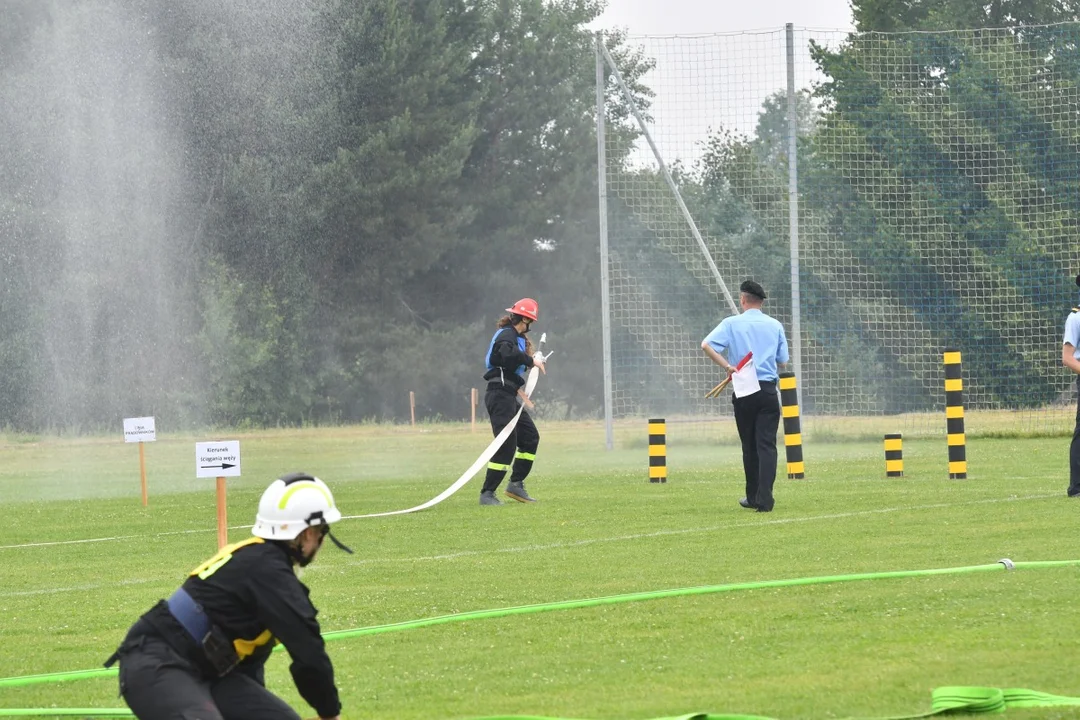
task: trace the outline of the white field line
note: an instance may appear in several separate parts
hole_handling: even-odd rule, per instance
[[[163,578],[141,578],[137,579],[120,580],[108,583],[95,583],[76,586],[48,588],[20,591],[0,592],[0,597],[19,597],[57,594],[69,592],[82,592],[99,589],[106,586],[131,586],[151,583],[161,581]]]
[[[429,562],[500,553],[518,553],[579,547],[602,543],[629,541],[660,537],[712,532],[721,530],[841,519],[901,512],[1010,502],[1058,497],[1058,494],[1040,494],[1003,498],[992,498],[953,503],[944,503],[886,508],[790,518],[771,518],[767,520],[752,521],[746,520],[733,523],[694,528],[667,529],[650,532],[555,543],[522,545],[515,547],[460,551],[435,555],[380,559],[361,559],[344,562],[350,566],[395,563]],[[17,597],[92,590],[115,585],[134,585],[155,582],[165,578],[137,578],[120,581],[67,587],[46,588],[21,591],[0,591],[0,597]],[[0,546],[0,550],[84,542],[100,542],[135,538],[144,539],[148,536],[118,536],[114,538],[100,538],[91,540]],[[304,569],[306,573],[333,569],[342,563],[314,564]],[[158,533],[149,537],[160,537],[172,535],[216,532],[210,529]],[[249,524],[238,528],[251,528]]]
[[[0,550],[18,549],[94,543],[110,542],[133,539],[144,540],[150,538],[192,534],[211,533],[216,532],[216,528],[198,529],[152,533],[148,535],[126,535],[84,539],[4,545],[0,546]],[[253,525],[230,526],[228,530],[251,528]]]

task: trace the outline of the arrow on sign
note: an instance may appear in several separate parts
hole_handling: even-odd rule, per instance
[[[199,466],[204,469],[214,468],[218,468],[225,469],[234,467],[237,465],[226,463],[222,463],[219,465],[205,465]]]

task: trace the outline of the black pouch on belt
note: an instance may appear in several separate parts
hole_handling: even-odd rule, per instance
[[[207,660],[219,677],[224,676],[239,664],[241,659],[237,653],[233,643],[218,626],[212,625],[210,630],[203,639],[201,645]]]

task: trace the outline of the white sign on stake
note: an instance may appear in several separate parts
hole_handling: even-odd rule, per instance
[[[126,443],[141,442],[151,442],[156,441],[155,417],[140,417],[138,418],[126,418],[123,420],[124,426],[124,437]]]
[[[232,477],[241,476],[240,446],[239,441],[214,441],[212,442],[199,442],[195,444],[196,468],[196,478]]]

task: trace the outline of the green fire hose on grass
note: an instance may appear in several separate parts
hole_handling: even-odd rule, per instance
[[[992,713],[1004,712],[1007,708],[1080,706],[1080,698],[1060,696],[1024,689],[1006,689],[966,686],[950,686],[935,689],[932,694],[932,710],[914,715],[895,716],[881,720],[913,720],[935,716]],[[0,709],[0,717],[47,717],[68,716],[117,718],[134,717],[129,709],[77,708],[42,708],[21,710],[13,709]],[[762,716],[735,714],[693,713],[654,720],[773,720]],[[502,715],[474,719],[479,720],[571,720],[545,716]]]
[[[1014,562],[1005,559],[993,564],[947,568],[824,576],[727,584],[642,592],[619,595],[468,612],[354,629],[326,632],[323,637],[328,641],[394,632],[444,624],[525,614],[592,607],[667,598],[750,590],[882,579],[904,578],[967,573],[1060,567],[1080,565],[1080,560]],[[1030,690],[951,686],[933,690],[931,711],[919,714],[893,717],[885,720],[909,720],[937,715],[1001,712],[1010,707],[1080,706],[1080,698],[1060,696]],[[8,709],[0,708],[0,717],[133,717],[131,710],[110,708],[50,708]],[[118,670],[102,668],[0,678],[0,688],[115,676]],[[656,720],[770,720],[759,716],[698,713]],[[496,716],[477,720],[560,720],[535,716]]]
[[[950,686],[935,689],[932,694],[932,709],[924,713],[884,718],[879,720],[913,720],[935,716],[993,713],[1004,712],[1007,708],[1080,706],[1080,698],[1059,696],[1026,689],[1005,689],[965,686]],[[721,714],[699,713],[666,718],[658,718],[654,720],[773,720],[765,717],[739,714]],[[557,718],[531,716],[493,716],[474,720],[564,720]]]

